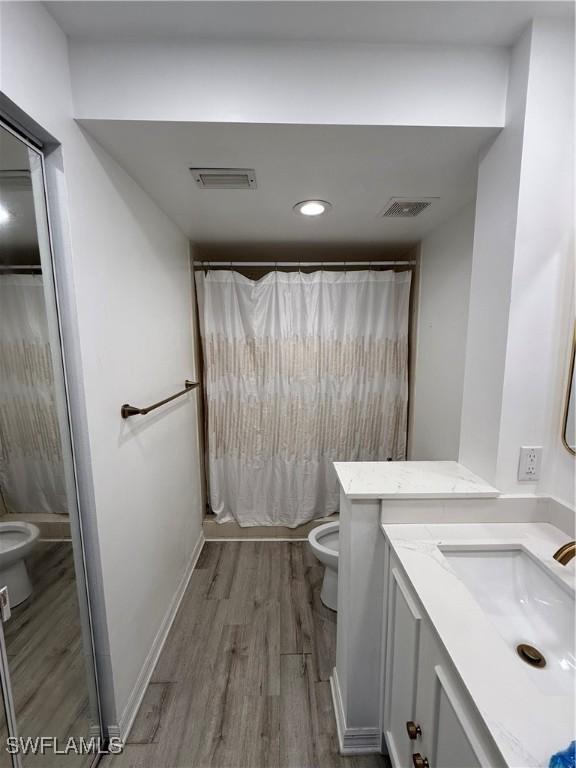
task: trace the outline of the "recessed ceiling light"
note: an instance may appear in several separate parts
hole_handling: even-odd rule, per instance
[[[293,208],[295,212],[305,216],[312,217],[320,216],[328,211],[332,207],[329,202],[320,200],[308,200],[297,203]]]
[[[0,225],[6,224],[9,220],[10,220],[11,216],[8,210],[1,204],[0,205]]]

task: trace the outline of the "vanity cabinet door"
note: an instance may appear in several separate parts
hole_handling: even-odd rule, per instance
[[[424,623],[421,634],[416,701],[416,716],[421,727],[421,737],[413,750],[428,761],[430,768],[497,768],[503,765],[503,761],[493,746],[482,722],[473,707],[467,693],[455,679],[449,661],[429,626]]]
[[[418,608],[402,575],[391,561],[388,597],[387,649],[386,661],[384,699],[384,728],[386,741],[394,768],[412,768],[412,743],[407,732],[407,722],[414,720],[417,672],[421,618]]]
[[[451,699],[449,693],[450,686],[443,683],[440,667],[435,669],[438,681],[437,714],[437,739],[434,762],[438,767],[449,768],[479,768],[482,764],[480,757],[476,752],[469,738],[467,724],[467,713],[461,709],[457,700]]]

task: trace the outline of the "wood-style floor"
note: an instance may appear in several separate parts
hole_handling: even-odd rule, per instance
[[[57,737],[62,747],[70,736],[90,738],[90,719],[87,675],[84,660],[75,574],[71,542],[45,542],[39,541],[28,560],[28,568],[33,586],[33,593],[24,603],[12,609],[12,616],[3,626],[19,736],[24,737],[51,736]],[[24,765],[45,768],[75,768],[90,765],[92,757],[70,754],[64,757],[48,753],[44,755],[29,755],[23,758]]]
[[[320,596],[323,568],[311,553],[307,542],[206,542],[130,734],[123,755],[106,759],[103,768],[376,768],[387,764],[380,755],[343,758],[338,752],[335,722],[332,707],[329,678],[335,659],[336,615],[321,604]]]

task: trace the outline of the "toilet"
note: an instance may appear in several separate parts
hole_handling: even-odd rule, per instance
[[[339,522],[334,522],[321,525],[311,530],[308,536],[309,543],[315,555],[325,566],[324,578],[320,597],[323,604],[332,610],[337,611],[337,592],[339,548]]]
[[[32,586],[24,558],[28,556],[34,547],[40,532],[35,525],[25,522],[1,522],[0,527],[0,588],[7,586],[11,608],[17,606],[29,597],[32,592]]]

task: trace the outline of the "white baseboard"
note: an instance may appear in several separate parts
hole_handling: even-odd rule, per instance
[[[330,681],[333,705],[335,715],[340,753],[344,755],[375,753],[381,753],[382,738],[379,728],[347,728],[336,667],[334,668]]]
[[[185,571],[156,635],[122,714],[117,725],[108,726],[108,735],[125,741],[129,733],[140,706],[155,667],[193,572],[205,541],[203,533],[201,532]]]
[[[212,537],[208,536],[204,541],[211,542],[288,542],[296,542],[307,541],[307,538],[287,537],[289,538],[271,537],[266,538],[262,537],[225,537],[221,536],[217,537]]]

